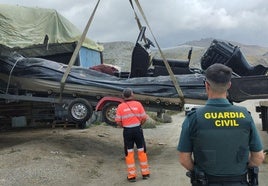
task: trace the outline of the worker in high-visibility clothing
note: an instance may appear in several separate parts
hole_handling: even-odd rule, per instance
[[[141,171],[143,179],[148,179],[150,176],[149,166],[148,163],[146,151],[146,147],[143,132],[141,125],[144,124],[148,117],[141,103],[133,99],[133,92],[131,88],[127,88],[123,90],[122,98],[123,97],[125,102],[120,103],[117,108],[115,121],[119,126],[123,127],[123,135],[124,141],[125,157],[128,173],[127,179],[131,182],[135,182],[137,177],[136,170],[135,161],[134,154],[135,156],[134,149],[134,143],[136,144]]]

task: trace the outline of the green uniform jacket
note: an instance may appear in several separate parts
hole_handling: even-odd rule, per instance
[[[247,164],[250,151],[257,152],[263,149],[261,141],[252,118],[246,108],[233,105],[226,99],[209,99],[204,107],[202,107],[188,114],[183,124],[179,142],[177,149],[181,152],[193,152],[194,158],[195,168],[210,175],[219,176],[231,176],[244,174],[247,170]]]

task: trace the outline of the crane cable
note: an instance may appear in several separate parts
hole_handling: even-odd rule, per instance
[[[69,62],[66,71],[65,71],[60,83],[61,83],[60,90],[60,101],[62,97],[62,92],[63,92],[66,80],[76,59],[83,42],[84,42],[86,35],[88,31],[90,25],[94,17],[96,11],[99,4],[100,0],[98,0],[97,4],[96,4],[94,9],[91,15],[83,32],[80,38],[80,39],[77,44],[75,49]]]
[[[129,0],[130,3],[134,13],[135,17],[139,30],[140,32],[142,28],[142,25],[139,19],[139,17],[138,17],[132,2],[132,0]],[[148,42],[146,39],[145,35],[143,35],[143,39],[146,45]]]
[[[164,54],[161,49],[157,41],[156,40],[156,39],[148,22],[144,13],[140,5],[138,0],[135,0],[135,2],[148,27],[150,31],[157,46],[162,58],[163,58],[164,63],[167,70],[173,83],[178,94],[180,99],[181,99],[183,105],[184,103],[184,96],[182,91],[178,83],[177,79],[176,79],[172,70],[164,55]],[[133,10],[135,11],[134,8]],[[135,14],[136,16],[136,13]]]

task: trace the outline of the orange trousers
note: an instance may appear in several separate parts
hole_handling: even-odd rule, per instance
[[[136,171],[135,160],[135,154],[134,149],[128,149],[127,152],[127,156],[125,157],[127,168],[128,174],[128,178],[132,178],[137,177]],[[138,148],[138,157],[140,165],[141,173],[142,175],[146,175],[150,174],[148,162],[147,158],[147,154],[144,152],[144,148],[140,148],[139,150]]]

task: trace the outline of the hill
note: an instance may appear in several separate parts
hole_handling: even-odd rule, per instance
[[[109,64],[115,65],[120,67],[122,71],[129,71],[130,69],[131,59],[132,51],[133,49],[135,44],[131,42],[127,42],[121,41],[123,42],[118,42],[100,43],[100,44],[104,46],[103,57],[104,63]]]
[[[192,46],[193,48],[192,56],[190,64],[191,67],[200,67],[200,60],[203,55],[212,42],[213,38],[209,38],[205,39],[202,39],[198,41],[191,41],[181,44],[177,46],[166,48],[161,48],[166,58],[169,59],[187,60],[188,52]],[[120,67],[122,71],[129,71],[130,68],[132,51],[135,43],[122,41],[120,42],[101,43],[104,47],[103,58],[105,63],[110,64],[116,65]],[[241,50],[248,62],[250,64],[254,66],[258,64],[261,64],[268,67],[268,47],[264,47],[255,45],[247,45],[230,41],[227,41],[235,46],[239,46]],[[156,57],[161,58],[160,54],[156,48],[152,48],[152,56]]]

